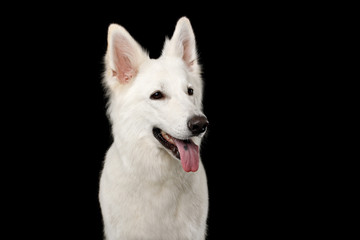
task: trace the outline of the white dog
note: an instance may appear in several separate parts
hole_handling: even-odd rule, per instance
[[[171,40],[166,39],[161,58],[151,60],[148,55],[123,27],[115,24],[110,25],[108,33],[108,46],[105,58],[106,68],[104,76],[104,84],[109,97],[108,112],[112,127],[114,142],[107,152],[101,177],[99,195],[104,224],[104,231],[107,240],[122,240],[143,239],[164,240],[181,239],[196,240],[205,239],[208,208],[208,194],[206,174],[199,156],[200,143],[209,123],[202,112],[202,82],[200,68],[198,61],[194,34],[189,20],[184,17],[178,21]]]

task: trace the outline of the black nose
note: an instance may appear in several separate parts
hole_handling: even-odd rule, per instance
[[[192,134],[197,135],[198,135],[206,131],[207,127],[209,124],[209,123],[206,117],[202,116],[195,116],[191,118],[190,119],[188,122],[188,127]]]

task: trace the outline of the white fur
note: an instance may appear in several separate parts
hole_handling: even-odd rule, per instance
[[[178,22],[171,40],[166,40],[162,54],[159,59],[150,59],[148,55],[123,27],[115,24],[110,25],[108,36],[108,49],[105,57],[106,69],[104,75],[104,85],[109,96],[108,112],[111,123],[114,141],[106,155],[100,182],[100,191],[99,196],[103,218],[105,235],[107,240],[125,240],[138,239],[169,240],[176,239],[201,240],[205,239],[208,207],[208,195],[206,175],[201,161],[198,171],[188,173],[184,171],[179,160],[161,145],[153,135],[152,130],[155,125],[174,137],[181,139],[189,138],[190,134],[186,123],[190,117],[196,115],[202,115],[202,83],[200,69],[197,59],[195,39],[193,31],[188,19],[183,17]],[[159,90],[165,94],[165,99],[155,100],[150,99],[151,94]],[[200,147],[202,135],[190,138]],[[189,86],[195,90],[192,96],[188,95],[187,90]]]

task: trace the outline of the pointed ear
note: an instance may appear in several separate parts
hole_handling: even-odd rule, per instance
[[[185,63],[189,68],[190,70],[194,70],[194,69],[197,64],[197,54],[195,38],[192,27],[188,18],[183,17],[178,20],[176,25],[175,30],[171,39],[166,41],[164,46],[162,55],[175,56],[182,58]]]
[[[108,45],[106,57],[107,72],[111,72],[111,77],[117,79],[121,84],[125,84],[135,77],[141,64],[148,56],[145,52],[141,47],[122,26],[115,24],[110,24],[108,31]]]

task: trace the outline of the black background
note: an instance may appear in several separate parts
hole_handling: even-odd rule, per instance
[[[191,21],[196,37],[205,86],[204,93],[204,111],[210,122],[209,132],[203,142],[201,155],[208,177],[210,205],[208,223],[208,239],[232,239],[262,236],[289,237],[304,235],[304,231],[313,227],[300,218],[306,216],[307,197],[301,196],[301,184],[307,177],[298,178],[300,170],[303,166],[301,150],[293,136],[302,131],[305,120],[294,110],[300,107],[293,97],[301,83],[308,48],[309,34],[302,34],[310,13],[304,14],[299,10],[300,6],[254,5],[219,5],[209,3],[195,7],[189,3],[167,3],[171,6],[152,5],[125,6],[121,4],[73,6],[69,5],[34,6],[23,14],[14,12],[9,24],[9,33],[4,36],[15,53],[9,56],[8,81],[13,87],[3,89],[12,93],[6,100],[13,106],[6,116],[15,127],[10,127],[9,147],[11,159],[9,166],[4,166],[7,172],[11,172],[11,184],[7,185],[10,214],[8,224],[14,227],[13,235],[22,234],[39,239],[52,239],[48,234],[64,239],[102,239],[102,223],[98,197],[98,184],[104,156],[112,141],[109,124],[105,111],[106,101],[101,83],[108,25],[113,22],[124,26],[137,41],[155,58],[159,57],[166,36],[171,37],[178,19],[186,15]],[[17,230],[20,224],[23,231]]]

